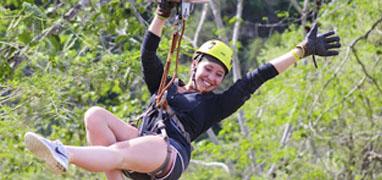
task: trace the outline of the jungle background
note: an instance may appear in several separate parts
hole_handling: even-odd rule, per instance
[[[208,39],[219,38],[229,43],[235,49],[234,70],[225,80],[223,90],[247,72],[288,51],[301,41],[312,22],[318,20],[320,32],[335,30],[341,38],[340,56],[325,58],[317,57],[318,69],[314,67],[311,56],[303,59],[285,73],[264,84],[241,109],[194,143],[193,160],[181,179],[365,179],[382,179],[382,1],[378,0],[277,0],[211,0],[204,4],[196,4],[188,20],[182,47],[180,78],[187,80],[192,51]],[[106,179],[102,173],[91,173],[71,166],[68,173],[58,177],[48,171],[44,165],[25,149],[23,138],[26,131],[33,131],[53,139],[59,139],[65,144],[86,145],[83,115],[88,108],[97,105],[108,109],[127,122],[141,114],[150,96],[142,78],[139,59],[141,41],[157,7],[152,1],[132,0],[1,0],[0,9],[0,179]],[[172,29],[169,22],[162,38],[159,54],[164,60],[167,54]]]

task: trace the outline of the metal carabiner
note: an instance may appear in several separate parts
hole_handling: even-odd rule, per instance
[[[184,0],[180,0],[176,10],[177,10],[176,13],[176,21],[180,21],[181,22],[183,20],[187,20],[187,19],[190,15],[191,11],[193,7],[193,4],[189,2],[185,2]]]
[[[182,1],[181,4],[181,13],[182,19],[187,20],[187,19],[190,15],[191,9],[192,11],[193,5],[191,3],[187,3]]]

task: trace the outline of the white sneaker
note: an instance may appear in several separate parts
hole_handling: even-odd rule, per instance
[[[62,143],[58,140],[54,141],[51,141],[32,132],[27,132],[25,135],[25,142],[26,146],[33,154],[37,156],[37,158],[47,163],[48,167],[55,173],[57,174],[61,174],[67,171],[69,162],[69,158],[65,148]]]

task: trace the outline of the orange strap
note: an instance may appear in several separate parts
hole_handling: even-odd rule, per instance
[[[158,89],[156,99],[156,106],[166,108],[167,106],[167,101],[162,99],[163,98],[167,98],[164,95],[170,86],[174,81],[177,77],[177,75],[179,60],[180,51],[181,41],[182,40],[185,28],[185,21],[183,18],[182,23],[182,25],[180,34],[179,35],[179,31],[175,31],[172,36],[171,45],[167,57],[166,62],[162,76],[159,88]],[[166,81],[168,76],[172,58],[175,51],[176,51],[176,60],[175,69],[171,80],[167,83]]]

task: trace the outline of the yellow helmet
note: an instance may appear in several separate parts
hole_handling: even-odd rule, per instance
[[[200,53],[209,55],[215,58],[221,62],[225,66],[228,71],[230,71],[232,67],[232,62],[233,50],[223,42],[218,40],[211,40],[204,43],[204,44],[200,46],[200,48],[196,50],[196,54],[198,54]]]

